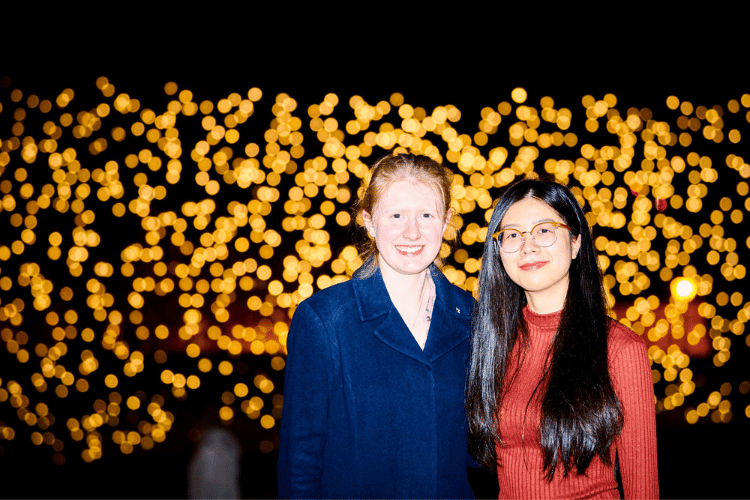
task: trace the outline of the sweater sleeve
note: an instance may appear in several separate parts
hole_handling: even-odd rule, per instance
[[[610,371],[616,393],[620,401],[623,413],[623,429],[615,444],[617,451],[625,499],[659,499],[656,439],[656,428],[653,383],[646,345],[636,334],[618,324],[611,331]]]
[[[283,412],[281,421],[277,475],[279,498],[321,498],[321,477],[323,470],[323,454],[327,437],[327,428],[329,392],[330,351],[323,322],[313,309],[303,302],[295,312],[288,336],[288,353],[285,374]]]

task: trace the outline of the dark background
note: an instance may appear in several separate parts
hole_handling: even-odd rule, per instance
[[[356,17],[316,22],[261,11],[249,16],[230,11],[205,19],[199,10],[180,17],[155,19],[144,11],[123,10],[118,15],[130,20],[121,27],[105,18],[92,21],[47,18],[42,31],[35,17],[25,14],[13,17],[15,28],[3,34],[0,76],[10,75],[13,88],[22,88],[25,94],[56,95],[64,88],[74,88],[82,100],[93,91],[96,78],[105,75],[119,89],[155,109],[166,102],[162,87],[168,80],[193,91],[197,100],[213,100],[257,86],[262,89],[267,107],[277,93],[286,92],[304,106],[321,101],[327,92],[337,93],[342,102],[357,93],[372,104],[400,91],[406,102],[427,109],[451,103],[463,111],[459,129],[474,130],[481,108],[509,99],[512,88],[525,87],[534,106],[543,95],[554,96],[556,107],[567,106],[580,116],[580,98],[588,93],[599,98],[609,91],[618,97],[618,109],[650,107],[664,111],[668,94],[705,106],[719,105],[750,91],[741,72],[745,60],[734,56],[737,49],[728,24],[707,33],[680,23],[675,35],[655,29],[652,21],[637,18],[623,26],[601,25],[599,29],[579,30],[568,24],[563,37],[543,37],[538,34],[564,24],[562,19],[540,25],[523,16],[501,16],[494,22],[466,25],[459,12],[434,23],[418,18],[379,17],[370,25],[356,24]],[[146,452],[137,447],[131,456],[123,456],[109,439],[104,439],[102,459],[87,465],[72,453],[63,466],[54,465],[47,450],[20,439],[0,442],[0,477],[4,497],[43,498],[105,497],[112,498],[178,498],[186,496],[186,466],[195,446],[189,430],[216,424],[217,403],[190,397],[172,408],[176,421],[165,442]],[[733,407],[735,415],[729,424],[715,424],[703,418],[697,425],[687,425],[680,409],[658,415],[658,442],[661,493],[664,498],[734,498],[747,496],[743,473],[747,471],[748,419],[743,415],[746,401]],[[275,453],[259,453],[257,428],[237,417],[231,428],[243,444],[242,491],[245,498],[275,497]],[[747,379],[747,348],[738,339],[732,362],[723,369],[722,376],[738,382]],[[493,496],[493,478],[475,470],[472,476],[479,496]],[[710,378],[717,369],[707,360],[695,360],[690,368]],[[1,403],[0,420],[16,419],[7,403]],[[245,367],[249,373],[268,360],[253,356]],[[516,37],[507,35],[512,27],[526,26]],[[348,242],[349,234],[336,234],[338,244]],[[0,356],[0,373],[7,382],[2,366],[7,361]],[[646,25],[651,36],[641,34]],[[3,128],[0,139],[9,135]]]

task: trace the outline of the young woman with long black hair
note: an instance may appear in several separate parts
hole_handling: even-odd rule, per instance
[[[496,205],[489,224],[481,268],[478,301],[473,320],[472,355],[467,391],[470,448],[476,459],[487,469],[498,472],[499,498],[619,498],[616,468],[620,473],[625,498],[659,498],[654,401],[651,372],[645,344],[634,332],[607,316],[607,305],[596,251],[585,214],[570,190],[556,182],[524,179],[509,186]]]

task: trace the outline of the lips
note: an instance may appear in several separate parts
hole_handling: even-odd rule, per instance
[[[526,263],[519,266],[521,270],[528,271],[537,270],[545,266],[548,262],[546,261],[535,261],[537,262]]]
[[[424,249],[424,245],[412,246],[400,245],[394,246],[398,252],[402,255],[409,256],[419,255],[422,251]]]

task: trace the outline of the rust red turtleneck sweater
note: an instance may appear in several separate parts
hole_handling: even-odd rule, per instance
[[[497,446],[499,491],[499,498],[619,498],[613,467],[606,467],[597,455],[584,475],[578,476],[575,470],[565,478],[559,465],[552,482],[548,483],[544,478],[542,454],[539,439],[540,408],[538,399],[527,408],[527,404],[543,372],[546,362],[546,354],[555,334],[561,316],[560,312],[543,315],[533,313],[528,307],[523,311],[530,333],[530,345],[519,371],[504,397],[499,420],[499,428],[503,445]],[[652,377],[646,346],[636,333],[616,322],[610,331],[608,353],[611,378],[622,408],[624,418],[622,431],[611,450],[612,464],[618,454],[625,499],[650,499],[659,497],[657,465],[655,416]],[[518,368],[512,363],[508,370],[511,374]]]

